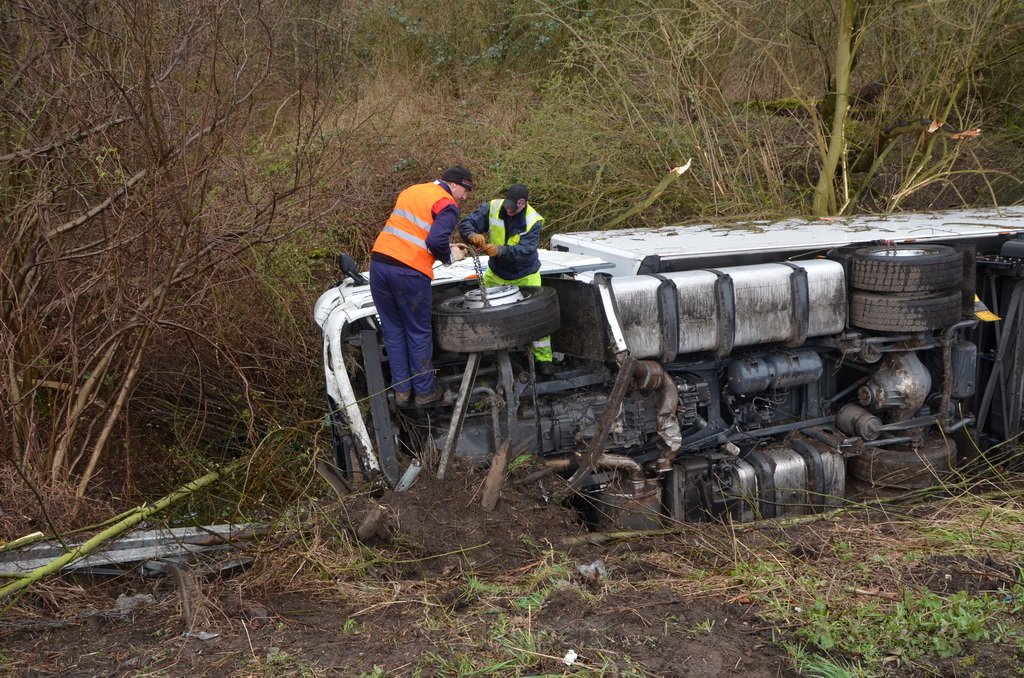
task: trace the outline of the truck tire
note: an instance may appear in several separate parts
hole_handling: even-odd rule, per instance
[[[853,252],[849,259],[849,284],[852,289],[868,291],[905,294],[937,292],[959,287],[963,275],[962,253],[949,246],[924,244],[922,245],[878,246],[861,248]]]
[[[524,299],[510,304],[486,308],[466,308],[462,295],[443,301],[433,311],[435,341],[442,350],[463,353],[471,353],[509,349],[524,345],[553,333],[559,326],[559,312],[558,299],[553,288],[538,287],[534,288],[520,287]]]
[[[949,474],[956,462],[956,446],[953,440],[939,438],[927,442],[918,449],[905,450],[887,449],[872,449],[850,460],[849,470],[855,478],[876,486],[916,489],[934,486],[942,482]]]
[[[946,292],[917,297],[886,295],[855,291],[850,294],[849,314],[851,326],[862,329],[885,332],[914,332],[938,329],[951,326],[960,320],[962,311],[961,293],[958,289]]]

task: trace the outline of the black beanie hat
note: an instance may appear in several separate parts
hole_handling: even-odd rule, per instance
[[[456,165],[449,168],[441,175],[441,179],[449,184],[453,183],[461,186],[467,190],[473,190],[473,179],[470,170],[460,165]]]

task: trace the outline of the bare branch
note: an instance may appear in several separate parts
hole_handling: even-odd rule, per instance
[[[0,156],[0,162],[7,162],[17,159],[26,159],[46,154],[83,140],[91,136],[105,131],[110,128],[127,122],[130,118],[124,117],[118,117],[87,130],[82,131],[66,139],[30,149],[17,151]]]

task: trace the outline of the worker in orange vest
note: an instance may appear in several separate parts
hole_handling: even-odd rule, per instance
[[[432,365],[431,286],[434,260],[450,265],[468,255],[467,245],[450,243],[450,237],[459,220],[459,203],[473,187],[472,173],[464,167],[457,165],[446,170],[439,180],[411,186],[400,192],[390,216],[372,247],[370,269],[370,290],[381,324],[381,329],[391,373],[391,382],[397,406],[409,404],[411,392],[415,392],[415,404],[420,407],[444,401],[444,390],[437,385]]]

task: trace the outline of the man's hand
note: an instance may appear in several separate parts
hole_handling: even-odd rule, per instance
[[[459,243],[451,244],[451,249],[450,264],[453,264],[465,258],[469,253],[469,249],[466,245]]]
[[[486,243],[481,248],[488,257],[494,257],[498,255],[499,250],[497,246],[490,243]]]
[[[475,233],[470,235],[468,239],[469,244],[479,248],[484,247],[486,243],[486,239],[484,235],[479,233]]]

